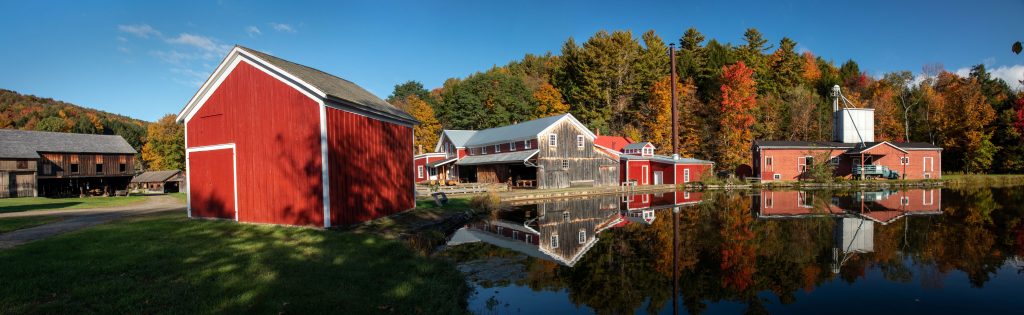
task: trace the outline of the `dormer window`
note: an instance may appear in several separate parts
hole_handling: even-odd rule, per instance
[[[494,151],[495,153],[499,153],[501,152],[500,147],[500,145],[499,144],[495,144],[494,147]]]

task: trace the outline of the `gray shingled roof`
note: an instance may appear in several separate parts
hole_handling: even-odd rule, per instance
[[[542,131],[564,117],[569,116],[569,114],[562,114],[528,121],[516,124],[505,126],[481,130],[478,131],[467,141],[466,146],[478,146],[534,138]]]
[[[626,150],[637,149],[642,149],[649,144],[651,144],[651,142],[635,142],[637,143],[632,143],[627,145],[622,149]]]
[[[662,155],[644,156],[624,154],[619,157],[623,160],[650,160],[659,162],[673,164],[671,163],[680,164],[715,164],[712,161],[690,158],[681,157],[677,159],[673,159],[672,157]]]
[[[524,161],[532,157],[537,154],[540,150],[529,150],[525,151],[520,151],[505,153],[467,156],[462,158],[455,164],[460,165],[471,165],[494,164],[515,163]]]
[[[131,182],[136,183],[148,183],[163,182],[180,173],[180,170],[166,170],[162,171],[148,171],[138,175],[132,178]]]
[[[443,134],[447,136],[455,147],[465,147],[467,143],[470,139],[478,131],[472,130],[444,130]]]
[[[804,148],[827,149],[849,150],[851,152],[858,152],[863,149],[872,147],[882,142],[865,142],[863,147],[858,143],[846,143],[822,141],[771,141],[759,140],[754,142],[754,145],[760,147],[787,148]],[[942,148],[928,143],[920,142],[888,142],[904,150],[908,149],[915,150],[940,150]]]
[[[241,46],[237,47],[281,69],[318,89],[332,98],[340,100],[348,105],[401,120],[418,123],[416,119],[406,112],[390,104],[352,82],[316,69],[289,61],[249,48]]]
[[[138,153],[119,135],[104,135],[82,134],[17,130],[1,129],[0,134],[0,158],[24,158],[28,159],[39,158],[39,152],[69,153],[96,153],[119,154],[134,154]]]

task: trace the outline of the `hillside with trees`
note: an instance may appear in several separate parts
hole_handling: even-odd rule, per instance
[[[806,51],[797,51],[797,43],[788,37],[771,44],[756,28],[747,29],[740,44],[720,42],[690,27],[677,42],[678,86],[681,154],[716,161],[720,169],[731,170],[747,161],[752,140],[831,140],[831,86],[841,85],[844,95],[859,107],[875,108],[876,140],[926,142],[944,147],[944,171],[1019,173],[1024,171],[1024,94],[1011,89],[1008,83],[992,76],[983,65],[974,66],[966,78],[947,71],[939,64],[924,65],[920,70],[894,71],[875,78],[865,73],[853,59],[838,63]],[[445,129],[477,129],[494,127],[568,111],[601,134],[623,135],[656,143],[660,154],[671,154],[669,59],[667,42],[651,30],[637,37],[629,31],[600,31],[579,44],[573,37],[565,41],[559,54],[527,55],[520,59],[460,78],[450,78],[441,86],[429,91],[414,80],[396,86],[388,101],[405,107],[410,96],[427,103],[432,109],[434,118]],[[437,142],[433,127],[416,133],[423,143]],[[429,111],[420,109],[418,119]]]

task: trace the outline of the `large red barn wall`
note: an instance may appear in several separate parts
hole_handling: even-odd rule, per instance
[[[322,200],[321,149],[319,127],[319,103],[284,83],[245,62],[240,62],[187,124],[189,148],[235,142],[237,154],[238,204],[240,221],[281,224],[322,226],[323,213]],[[195,170],[205,166],[193,163],[191,167]]]
[[[234,219],[235,215],[234,204],[233,178],[232,150],[229,148],[217,150],[189,152],[190,165],[198,165],[190,171],[192,193],[189,197],[189,201],[192,205],[192,211],[191,215],[196,217],[213,218]]]
[[[329,150],[329,159],[331,218],[332,225],[349,225],[402,211],[414,207],[414,180],[412,128],[378,120],[328,107],[327,112]]]

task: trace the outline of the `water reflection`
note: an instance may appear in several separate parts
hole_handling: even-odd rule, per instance
[[[608,196],[509,205],[509,209],[460,229],[443,255],[456,260],[479,290],[470,302],[472,311],[486,313],[819,313],[822,309],[842,313],[871,312],[900,312],[967,313],[1015,311],[1024,305],[1018,294],[1024,289],[1024,208],[1024,193],[1018,188],[1003,189],[874,191],[772,191],[706,194],[678,192],[653,195]],[[847,303],[852,296],[881,303]]]

